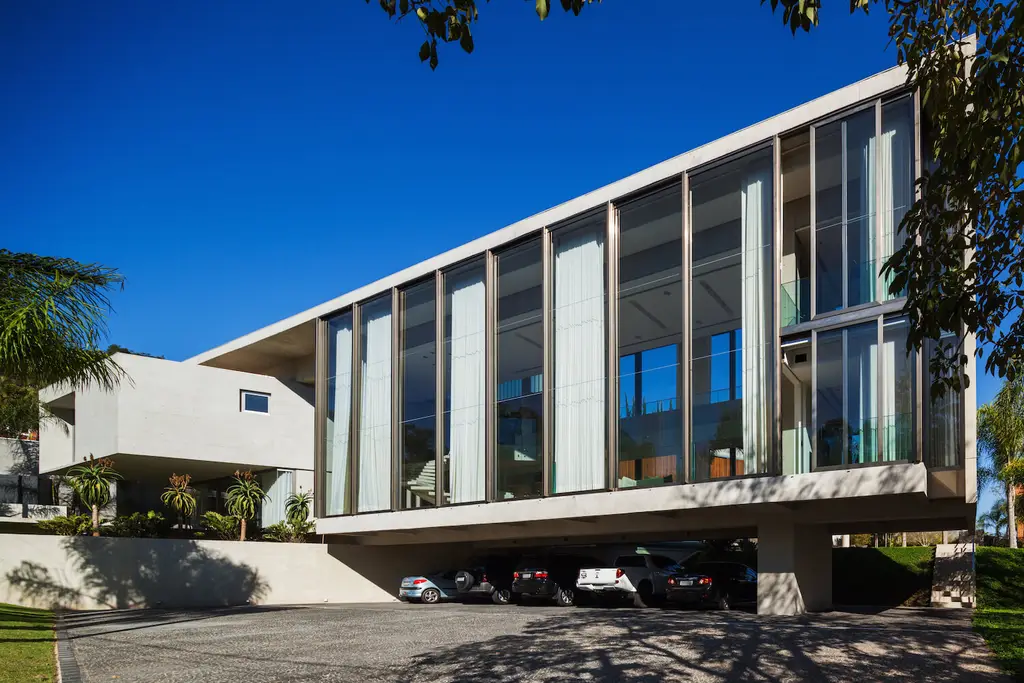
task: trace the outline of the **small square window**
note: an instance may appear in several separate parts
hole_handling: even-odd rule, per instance
[[[242,412],[264,413],[265,414],[269,413],[269,394],[242,390],[241,393],[241,408]]]

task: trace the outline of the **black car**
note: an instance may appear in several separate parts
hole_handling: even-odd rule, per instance
[[[677,603],[698,606],[711,606],[725,610],[736,605],[757,603],[757,572],[746,565],[737,562],[713,561],[704,561],[685,567],[680,568],[667,578],[666,596],[669,601]]]
[[[513,576],[512,589],[514,595],[550,599],[563,606],[572,606],[577,599],[575,591],[576,583],[580,568],[599,565],[600,561],[588,556],[571,554],[551,554],[525,557],[519,564]]]
[[[484,597],[489,596],[495,604],[507,604],[513,600],[512,584],[513,580],[513,572],[519,558],[515,556],[497,555],[476,559],[455,573],[455,588],[458,595],[463,598]]]

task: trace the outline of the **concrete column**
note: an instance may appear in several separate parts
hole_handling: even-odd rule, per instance
[[[758,613],[764,615],[796,615],[811,611],[824,611],[832,608],[832,537],[826,525],[796,524],[787,520],[767,520],[758,526]]]

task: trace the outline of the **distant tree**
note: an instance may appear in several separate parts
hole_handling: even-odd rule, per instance
[[[240,541],[246,541],[247,522],[255,517],[263,502],[270,499],[262,489],[258,481],[251,471],[236,471],[233,484],[227,490],[227,508],[230,513],[240,520]]]
[[[111,484],[115,481],[121,479],[121,475],[114,470],[114,464],[112,460],[107,458],[96,459],[90,454],[88,461],[68,470],[68,477],[73,490],[83,502],[91,508],[92,516],[92,536],[100,536],[99,510],[111,502]]]
[[[139,356],[160,359],[164,359],[164,356],[160,355],[156,355],[144,352],[136,351],[130,349],[116,344],[110,344],[105,351],[109,355],[113,355],[116,353],[122,353]]]
[[[1020,375],[1003,384],[993,400],[979,408],[977,421],[978,443],[983,453],[989,457],[990,466],[979,468],[979,482],[982,487],[998,484],[1005,502],[1008,542],[1011,548],[1017,548],[1016,519],[1017,502],[1016,489],[1020,482],[1018,478],[1024,458],[1024,375]]]
[[[934,398],[940,398],[946,389],[958,391],[964,377],[959,371],[968,360],[961,335],[943,336],[948,330],[958,334],[962,327],[977,334],[978,349],[989,348],[985,369],[1001,376],[1014,376],[1013,359],[1024,358],[1024,317],[1017,314],[1024,306],[1024,263],[1018,247],[1024,242],[1024,179],[1020,176],[1024,154],[1024,24],[1024,5],[1012,0],[849,0],[850,13],[881,7],[888,15],[890,41],[895,45],[897,63],[908,66],[907,84],[919,91],[930,122],[924,153],[936,162],[919,180],[919,196],[900,223],[909,238],[883,265],[892,293],[907,292],[905,311],[911,323],[907,345],[922,350],[930,339],[939,351],[929,356]],[[436,69],[439,44],[456,43],[469,54],[475,47],[472,30],[484,0],[378,0],[381,9],[393,20],[417,22],[424,34],[418,57]],[[794,34],[817,27],[822,0],[760,0],[782,14],[783,22]],[[577,15],[593,0],[559,0],[563,10]],[[534,8],[541,21],[549,15],[551,0],[534,0]],[[975,52],[963,40],[972,33],[979,36]],[[676,3],[682,13],[689,9],[688,3]],[[964,259],[965,251],[973,251],[973,260]],[[728,10],[723,10],[722,20],[728,25]],[[636,12],[638,28],[644,14]]]
[[[179,475],[173,473],[169,479],[169,484],[164,490],[161,495],[162,502],[175,510],[177,514],[179,525],[183,527],[186,519],[190,519],[195,514],[197,503],[193,490],[190,486],[191,476],[187,474]]]
[[[40,414],[40,407],[38,397],[38,390],[34,387],[23,385],[5,377],[0,377],[0,437],[17,438],[23,434],[35,431],[39,428]]]

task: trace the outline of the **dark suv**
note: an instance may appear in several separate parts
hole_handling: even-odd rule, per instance
[[[458,595],[463,598],[482,597],[489,596],[495,604],[507,604],[513,600],[512,586],[514,569],[518,560],[518,556],[496,555],[476,559],[467,564],[465,568],[457,571],[455,575],[455,588]]]
[[[517,566],[511,587],[514,596],[551,599],[562,606],[572,606],[577,600],[575,591],[576,581],[581,567],[595,566],[601,562],[591,557],[583,555],[557,553],[548,555],[526,556]]]

